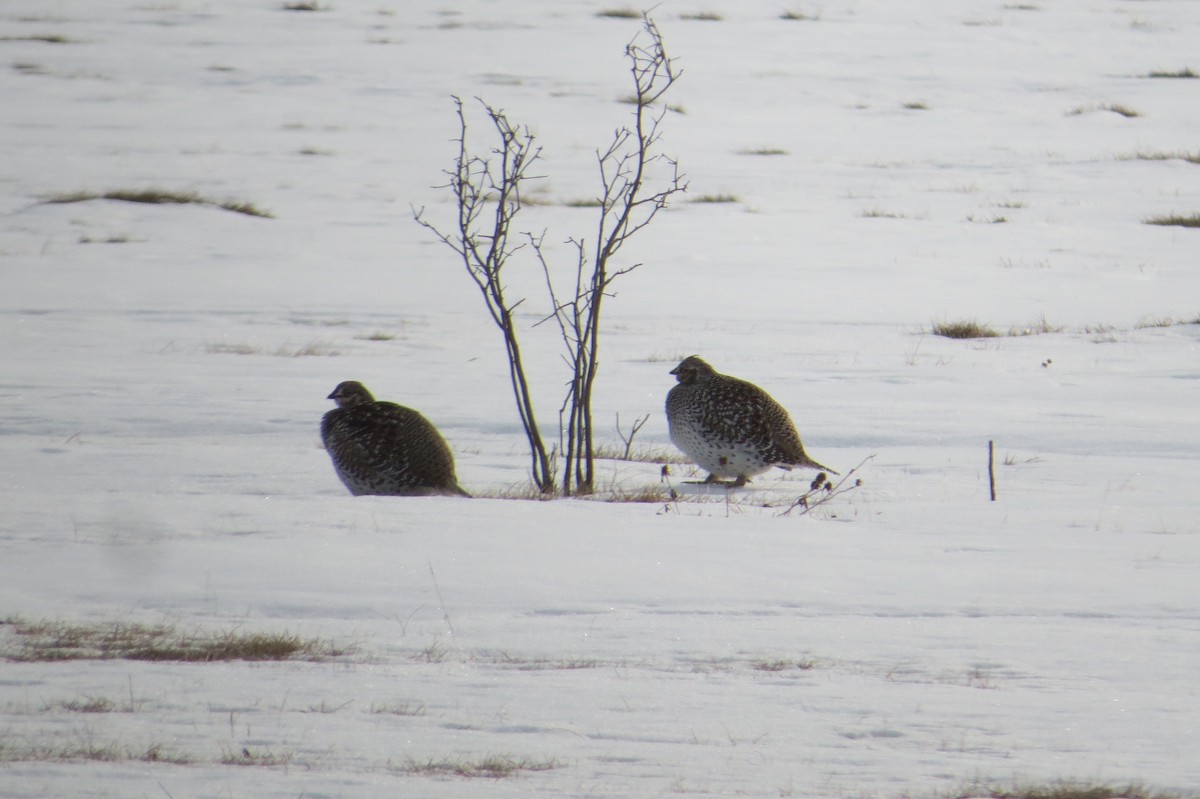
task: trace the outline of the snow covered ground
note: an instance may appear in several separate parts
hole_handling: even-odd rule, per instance
[[[351,650],[324,661],[192,664],[89,660],[0,664],[0,797],[730,796],[931,797],[975,784],[1070,779],[1200,790],[1200,491],[1200,231],[1143,224],[1152,215],[1200,212],[1200,167],[1176,155],[1200,156],[1200,80],[1147,76],[1199,69],[1200,4],[1186,0],[751,3],[665,0],[653,12],[682,71],[663,140],[691,180],[690,192],[628,246],[629,273],[608,308],[597,419],[650,417],[636,443],[669,452],[662,403],[677,359],[692,353],[764,387],[791,410],[812,456],[844,471],[861,463],[862,486],[805,515],[783,513],[812,475],[769,473],[729,499],[688,489],[679,503],[350,498],[335,477],[316,433],[334,384],[351,378],[432,418],[456,450],[461,484],[483,495],[525,485],[527,461],[497,335],[454,255],[411,220],[413,206],[444,222],[454,213],[442,184],[457,134],[450,95],[484,98],[539,134],[547,180],[524,225],[554,241],[590,233],[595,211],[570,205],[597,193],[594,153],[631,114],[624,49],[639,21],[597,14],[622,5],[568,1],[323,2],[318,12],[285,11],[281,2],[8,0],[0,15],[0,619],[95,625],[137,623],[211,632],[289,632]],[[513,264],[543,424],[553,423],[563,375],[535,270]],[[40,202],[66,194],[146,187],[254,204],[273,219],[195,205]],[[963,341],[929,335],[933,322],[962,320],[1054,332]],[[603,461],[601,485],[632,491],[659,483],[658,465]],[[417,772],[415,764],[478,764],[491,759],[529,767],[501,780]],[[988,502],[987,441],[996,441],[998,500]],[[0,650],[20,651],[14,624],[3,624]]]

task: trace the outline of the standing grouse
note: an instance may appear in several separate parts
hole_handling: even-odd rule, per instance
[[[786,410],[763,390],[752,383],[716,372],[707,362],[694,355],[683,360],[671,373],[679,381],[667,395],[666,408],[670,438],[685,454],[710,473],[705,483],[724,482],[718,478],[734,479],[729,485],[740,488],[752,477],[776,466],[789,470],[794,467],[807,467],[838,474],[833,470],[814,461],[806,454],[798,434]]]
[[[379,401],[359,382],[347,381],[339,384],[329,396],[338,406],[324,415],[321,425],[322,440],[331,457],[337,474],[353,495],[382,495],[397,496],[448,495],[470,496],[457,483],[451,450],[432,423],[416,411],[391,402]]]

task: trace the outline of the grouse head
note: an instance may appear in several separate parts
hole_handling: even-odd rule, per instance
[[[334,400],[339,408],[348,408],[373,402],[375,397],[358,381],[345,381],[340,383],[327,398]]]
[[[684,359],[675,369],[671,370],[670,374],[675,375],[679,384],[692,385],[706,381],[716,374],[715,370],[706,362],[698,356],[693,355]]]

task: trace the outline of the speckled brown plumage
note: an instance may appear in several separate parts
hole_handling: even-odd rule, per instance
[[[744,485],[750,478],[775,466],[785,469],[805,467],[838,473],[810,459],[786,410],[763,390],[752,383],[719,373],[698,356],[689,356],[670,372],[679,380],[667,395],[666,409],[671,439],[685,454],[710,473],[705,482],[716,482],[720,478],[733,480],[734,487]]]
[[[391,402],[377,401],[360,382],[347,381],[339,384],[329,396],[339,406],[324,415],[321,425],[322,439],[340,478],[353,495],[379,495],[406,496],[439,494],[469,496],[457,483],[452,451],[432,423],[416,411]]]

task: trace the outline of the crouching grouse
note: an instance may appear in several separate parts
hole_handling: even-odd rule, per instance
[[[776,467],[789,470],[794,467],[806,467],[839,474],[809,458],[805,451],[798,433],[786,410],[762,389],[752,383],[716,372],[709,364],[697,356],[689,356],[670,372],[679,382],[668,393],[666,404],[670,438],[686,455],[710,473],[704,483],[721,482],[732,478],[734,487],[744,486],[751,477]]]
[[[322,439],[339,477],[353,495],[388,495],[395,496],[450,495],[469,496],[457,483],[451,450],[433,424],[416,411],[391,402],[379,401],[359,382],[347,381],[339,384],[329,396],[338,406],[324,415],[321,425]]]

